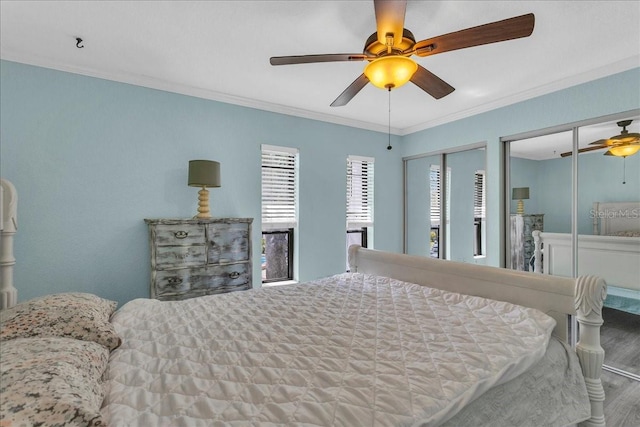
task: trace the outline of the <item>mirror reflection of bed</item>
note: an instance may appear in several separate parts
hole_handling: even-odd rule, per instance
[[[640,382],[640,277],[640,152],[623,156],[610,155],[603,142],[620,133],[619,122],[631,120],[628,131],[633,134],[640,132],[640,117],[635,110],[551,129],[536,131],[504,138],[508,181],[504,194],[506,200],[512,198],[512,189],[529,186],[529,199],[524,199],[525,217],[538,215],[544,219],[517,243],[506,229],[506,266],[511,268],[570,277],[583,274],[593,274],[603,276],[608,284],[608,294],[603,311],[604,320],[602,345],[605,349],[605,369]],[[523,258],[518,266],[508,258],[519,249]],[[516,200],[511,200],[506,213],[516,217]],[[576,252],[574,257],[572,237],[573,232],[577,235]],[[526,238],[531,239],[531,247],[528,253]],[[579,154],[574,157],[574,144]]]
[[[593,221],[593,234],[578,234],[578,275],[593,274],[606,278],[608,286],[604,318],[609,320],[607,328],[611,332],[605,335],[603,344],[609,348],[607,362],[616,370],[628,372],[640,379],[640,356],[626,355],[630,351],[638,355],[637,349],[633,350],[634,342],[640,347],[640,338],[629,332],[634,330],[633,325],[640,325],[640,202],[595,202],[589,214]],[[572,276],[572,234],[532,231],[535,244],[534,255],[534,271],[545,274]],[[622,342],[626,345],[617,345]]]

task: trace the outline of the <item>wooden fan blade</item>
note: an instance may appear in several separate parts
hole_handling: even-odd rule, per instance
[[[418,68],[410,80],[416,85],[436,99],[439,99],[449,94],[455,90],[454,88],[434,74],[429,71],[420,65],[418,65]]]
[[[330,105],[332,107],[344,106],[365,86],[368,84],[369,80],[365,74],[361,74],[358,78],[345,89]]]
[[[386,45],[386,38],[387,34],[393,34],[393,45],[398,46],[402,43],[406,6],[406,0],[374,0],[374,4],[376,20],[377,32],[378,41],[384,46]]]
[[[532,13],[470,28],[428,39],[417,42],[414,46],[416,55],[423,57],[449,51],[525,37],[531,35],[534,27],[535,19],[534,15]]]
[[[603,145],[599,146],[589,147],[583,148],[578,150],[578,153],[580,153],[598,150],[605,148],[609,148],[607,147],[609,146]],[[572,151],[567,152],[561,153],[561,157],[567,157],[572,155]]]
[[[364,61],[368,56],[361,54],[317,54],[315,55],[285,56],[277,57],[271,57],[270,60],[271,65],[284,65],[308,63],[332,62],[349,61]]]
[[[606,139],[601,139],[596,141],[595,141],[589,144],[590,145],[595,145],[606,146],[610,144],[606,143],[609,141]]]

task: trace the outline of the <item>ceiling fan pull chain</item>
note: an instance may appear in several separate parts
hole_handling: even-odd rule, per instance
[[[624,156],[623,159],[623,184],[626,184],[626,156]]]
[[[391,150],[392,149],[391,142],[391,87],[388,87],[388,143],[387,150]]]

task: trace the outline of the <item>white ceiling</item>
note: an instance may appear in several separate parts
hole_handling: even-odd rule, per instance
[[[369,84],[345,107],[328,106],[363,70],[364,62],[305,64],[274,67],[268,63],[271,56],[335,53],[361,53],[366,38],[376,30],[373,1],[0,1],[0,58],[268,110],[387,132],[389,112],[388,93]],[[408,1],[405,25],[419,40],[531,12],[536,16],[535,28],[531,37],[414,59],[457,89],[450,95],[437,101],[411,83],[391,92],[391,132],[402,135],[640,66],[640,1]],[[76,37],[83,38],[83,49],[76,48]]]

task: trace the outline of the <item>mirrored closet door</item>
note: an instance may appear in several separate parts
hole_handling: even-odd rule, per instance
[[[486,218],[485,153],[484,144],[478,144],[459,151],[420,155],[404,159],[405,187],[405,212],[404,253],[481,264],[485,264],[486,248]]]
[[[534,271],[536,262],[535,253],[534,231],[560,233],[571,233],[572,185],[572,169],[571,158],[561,157],[561,153],[572,150],[572,131],[561,131],[538,137],[512,141],[509,145],[510,154],[509,161],[509,190],[505,197],[510,207],[508,217],[507,267],[522,271]],[[571,277],[571,262],[564,266],[570,269],[559,273]]]
[[[602,276],[608,284],[608,294],[603,311],[602,345],[605,350],[605,369],[640,381],[640,231],[640,142],[634,142],[634,135],[640,133],[640,111],[633,111],[514,138],[504,138],[507,168],[504,199],[509,199],[506,226],[506,267],[536,273],[575,277],[588,274]]]

